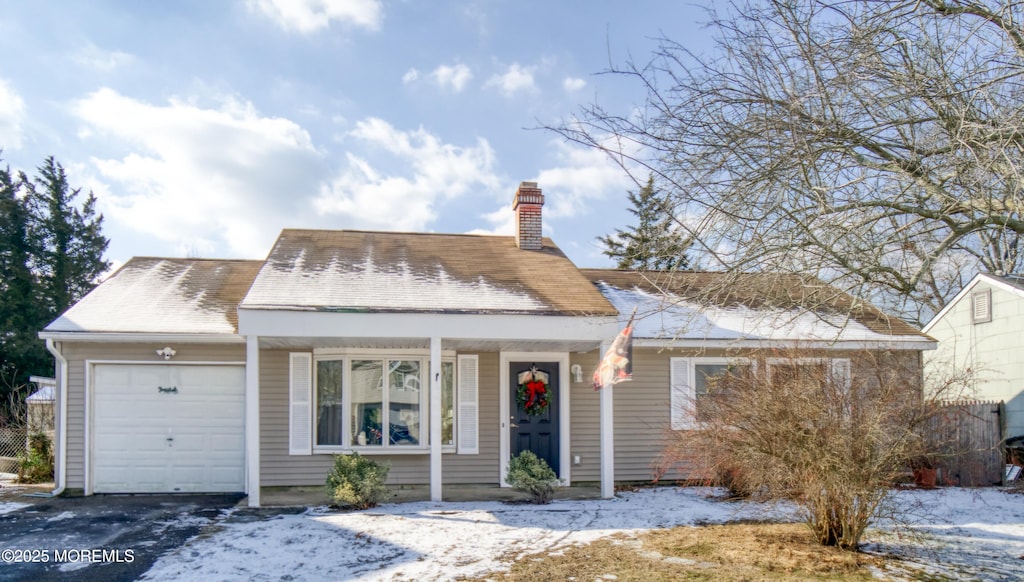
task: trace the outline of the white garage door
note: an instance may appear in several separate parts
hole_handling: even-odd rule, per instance
[[[101,493],[175,492],[239,492],[244,490],[244,368],[240,366],[190,365],[144,365],[96,364],[93,369],[92,478],[94,492]]]

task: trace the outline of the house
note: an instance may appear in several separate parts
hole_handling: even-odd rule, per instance
[[[54,407],[56,379],[50,377],[30,376],[29,381],[37,386],[37,390],[26,398],[26,426],[29,434],[41,433],[53,438],[54,434]]]
[[[502,486],[509,456],[528,448],[547,460],[564,484],[600,483],[602,495],[612,497],[615,481],[649,481],[664,429],[686,427],[684,396],[694,391],[694,371],[757,346],[795,343],[819,350],[824,360],[865,346],[898,351],[916,359],[933,343],[925,335],[864,305],[844,312],[853,323],[837,326],[829,314],[807,315],[755,290],[761,280],[751,275],[749,294],[725,297],[714,310],[693,302],[692,291],[714,287],[715,274],[689,274],[658,295],[651,274],[579,269],[541,232],[542,193],[535,183],[522,182],[514,197],[515,237],[355,231],[284,230],[263,261],[134,258],[40,333],[58,362],[58,487],[90,493],[208,491],[246,491],[251,505],[259,505],[261,488],[322,485],[334,454],[355,451],[389,462],[391,485],[428,485],[431,499],[440,500],[448,483]],[[594,391],[589,375],[637,306],[633,382]],[[786,280],[780,298],[799,290],[823,293],[821,286],[799,278]],[[700,325],[679,328],[685,317]],[[787,320],[767,324],[766,314]]]
[[[928,323],[922,330],[938,341],[937,349],[925,357],[926,373],[944,374],[955,370],[973,370],[971,398],[987,401],[1005,401],[1005,437],[1024,436],[1024,368],[1019,359],[1019,352],[1024,345],[1024,277],[979,273],[937,314]]]

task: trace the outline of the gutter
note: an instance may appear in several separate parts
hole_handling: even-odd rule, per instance
[[[58,378],[58,390],[57,401],[59,409],[57,456],[56,464],[57,476],[56,488],[49,494],[52,496],[59,496],[65,491],[67,479],[67,466],[66,462],[67,454],[67,398],[68,364],[67,360],[62,354],[54,339],[46,339],[46,349],[54,356],[59,367]]]

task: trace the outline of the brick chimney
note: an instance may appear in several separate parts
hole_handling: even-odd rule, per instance
[[[515,195],[513,203],[513,210],[516,216],[516,244],[518,248],[525,250],[542,250],[542,208],[544,201],[543,195],[536,182],[521,182]]]

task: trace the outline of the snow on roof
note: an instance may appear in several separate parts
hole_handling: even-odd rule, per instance
[[[512,237],[351,231],[284,230],[240,307],[251,309],[460,312],[541,313],[615,315],[613,308],[548,238],[541,251],[518,250]]]
[[[634,337],[651,339],[770,340],[815,340],[822,341],[859,340],[863,341],[889,339],[892,337],[871,331],[859,323],[836,316],[826,316],[795,310],[757,310],[738,305],[726,308],[702,305],[671,296],[653,294],[637,288],[624,290],[599,282],[599,290],[627,317],[637,307],[637,314],[634,324]]]
[[[26,398],[26,402],[51,402],[55,400],[54,393],[54,385],[44,385],[35,392]]]
[[[237,329],[237,306],[259,268],[262,261],[149,258],[133,258],[81,300],[44,329],[49,332],[195,333],[234,334]]]
[[[801,307],[793,292],[794,280],[785,280],[786,300],[778,302],[779,289],[765,289],[759,296],[754,284],[744,289],[728,288],[714,295],[702,295],[702,291],[712,288],[712,280],[724,275],[704,273],[656,274],[591,269],[584,272],[619,311],[625,321],[635,308],[634,334],[636,338],[671,340],[762,340],[785,341],[891,341],[897,337],[910,336],[903,339],[924,340],[930,339],[903,322],[892,322],[874,308],[866,307],[850,310]],[[660,275],[665,277],[655,285],[644,277]],[[748,276],[745,283],[749,285],[758,276]]]

